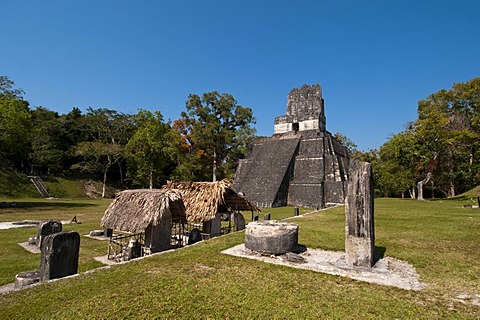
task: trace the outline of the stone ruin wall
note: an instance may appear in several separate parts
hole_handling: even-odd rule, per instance
[[[274,123],[274,134],[282,134],[293,131],[301,131],[318,130],[321,132],[325,132],[326,128],[325,124],[326,122],[324,110],[324,101],[322,97],[322,90],[319,84],[315,84],[311,86],[305,85],[301,87],[292,89],[288,96],[286,113],[284,116],[276,117]]]
[[[342,203],[345,199],[349,160],[347,150],[326,130],[324,106],[321,85],[315,84],[311,86],[305,85],[290,92],[288,96],[286,115],[275,118],[273,137],[268,138],[257,141],[246,159],[241,161],[234,180],[234,188],[239,192],[243,193],[260,207],[266,207],[290,205],[322,208],[332,203]]]

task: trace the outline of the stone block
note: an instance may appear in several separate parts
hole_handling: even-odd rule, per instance
[[[40,282],[40,277],[39,270],[34,270],[32,271],[28,271],[22,272],[16,275],[15,277],[15,281],[14,288],[17,289],[23,288],[36,283]]]
[[[290,223],[275,221],[277,220],[269,220],[271,221],[254,222],[248,223],[245,234],[245,247],[250,250],[265,254],[280,255],[289,252],[295,251],[298,245],[298,225]]]
[[[311,208],[320,208],[324,207],[323,183],[317,183],[311,184],[291,182],[289,190],[289,204],[296,206],[306,207]]]
[[[245,219],[243,215],[241,214],[235,214],[234,218],[235,230],[235,231],[239,231],[245,229]]]
[[[41,281],[44,281],[52,279],[60,278],[71,275],[76,274],[78,270],[78,265],[80,242],[80,235],[76,232],[61,232],[46,236],[42,242],[41,253],[40,276]]]
[[[104,231],[104,236],[107,237],[112,237],[113,235],[113,229],[109,228],[105,228]]]
[[[370,163],[352,161],[350,165],[350,172],[348,184],[347,196],[345,202],[346,224],[346,238],[345,242],[346,254],[346,263],[352,266],[371,267],[374,261],[374,208],[373,175]]]
[[[49,221],[44,221],[40,223],[37,229],[37,247],[41,248],[43,240],[46,236],[53,234],[58,233],[62,231],[62,224],[60,221],[52,220],[47,220]]]

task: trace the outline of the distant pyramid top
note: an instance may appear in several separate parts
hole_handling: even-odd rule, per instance
[[[292,89],[288,96],[286,115],[275,118],[274,134],[280,134],[290,132],[315,130],[325,132],[325,124],[324,101],[322,97],[322,88],[318,83],[311,86],[305,84],[298,88]]]

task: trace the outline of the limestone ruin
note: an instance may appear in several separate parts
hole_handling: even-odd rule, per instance
[[[346,148],[326,130],[326,119],[324,109],[324,102],[320,85],[315,84],[311,86],[305,84],[300,88],[292,90],[288,96],[286,115],[275,118],[273,137],[258,140],[253,146],[246,159],[241,160],[237,169],[234,181],[234,188],[237,192],[241,192],[259,207],[275,207],[289,205],[319,208],[324,208],[330,204],[343,203],[345,199],[348,173],[349,157]]]
[[[374,230],[374,200],[373,177],[372,167],[370,163],[362,162],[352,161],[350,165],[350,169],[347,195],[345,203],[346,223],[345,249],[347,265],[356,266],[371,268],[374,264],[375,247],[374,242],[375,237]]]

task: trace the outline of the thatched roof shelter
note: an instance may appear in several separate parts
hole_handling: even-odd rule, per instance
[[[161,221],[174,218],[183,218],[185,222],[186,213],[181,194],[177,191],[166,189],[140,189],[136,190],[127,190],[120,192],[107,209],[101,221],[102,228],[109,228],[122,231],[137,233],[145,230],[151,224],[155,226],[159,225]]]
[[[182,182],[170,181],[162,188],[178,190],[181,194],[186,208],[187,220],[192,221],[200,221],[205,222],[214,218],[218,212],[237,211],[261,211],[258,207],[248,201],[245,196],[239,194],[234,191],[230,180],[222,180],[215,182]]]

